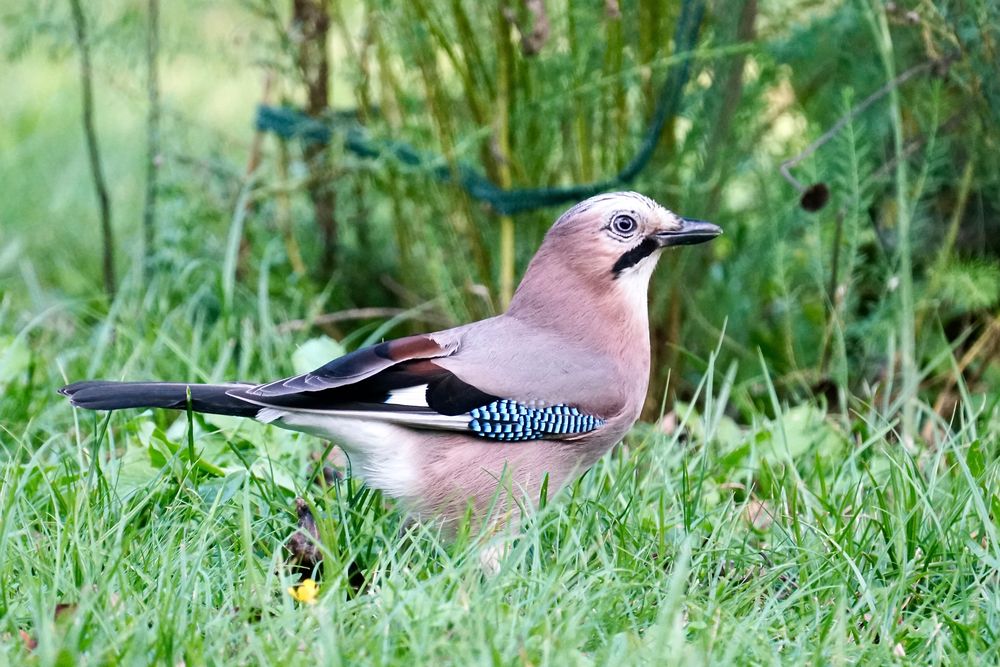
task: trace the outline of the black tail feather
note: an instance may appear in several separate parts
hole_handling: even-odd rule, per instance
[[[228,395],[230,390],[254,386],[250,384],[236,383],[215,385],[155,382],[82,381],[62,387],[58,392],[69,397],[73,406],[94,410],[110,410],[136,408],[160,408],[180,410],[187,410],[187,391],[190,387],[192,409],[196,412],[246,417],[255,417],[261,407]]]

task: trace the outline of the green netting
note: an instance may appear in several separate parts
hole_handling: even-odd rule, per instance
[[[557,187],[501,189],[473,166],[462,162],[453,170],[441,156],[421,152],[406,142],[375,138],[358,122],[354,113],[337,113],[323,119],[313,118],[294,108],[260,105],[257,110],[256,127],[259,131],[270,132],[288,140],[297,139],[307,143],[329,143],[335,133],[343,135],[344,149],[362,158],[392,158],[407,166],[427,170],[442,182],[454,182],[465,189],[472,198],[487,203],[498,213],[508,215],[580,200],[598,193],[630,184],[642,171],[652,156],[667,121],[679,111],[683,90],[690,76],[691,58],[680,58],[670,69],[660,92],[655,113],[635,155],[617,175],[602,181]],[[684,0],[675,31],[675,55],[690,54],[694,47],[704,12],[704,0]]]

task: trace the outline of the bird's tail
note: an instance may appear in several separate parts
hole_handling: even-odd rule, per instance
[[[94,410],[110,410],[136,408],[160,408],[186,410],[188,405],[188,389],[190,389],[191,407],[194,412],[247,417],[255,417],[261,408],[228,394],[231,390],[248,388],[254,385],[240,383],[220,384],[215,385],[155,382],[82,381],[62,387],[58,392],[69,397],[72,404],[77,407]]]

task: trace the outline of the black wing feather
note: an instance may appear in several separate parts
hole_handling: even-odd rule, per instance
[[[187,408],[189,391],[192,409],[197,412],[246,417],[254,417],[260,409],[234,396],[234,392],[251,388],[252,384],[234,383],[215,385],[155,382],[82,381],[62,387],[59,391],[70,399],[74,406],[94,410],[111,410],[149,407],[182,410]]]
[[[254,387],[248,393],[253,396],[269,398],[308,392],[321,392],[342,387],[353,387],[369,378],[382,373],[404,362],[414,360],[431,359],[450,355],[458,349],[458,343],[454,341],[446,344],[439,343],[429,336],[418,335],[381,343],[354,351],[338,358],[308,373]]]
[[[256,404],[279,408],[332,411],[341,410],[402,411],[420,408],[449,416],[460,415],[495,401],[497,397],[482,391],[432,362],[423,360],[415,362],[404,362],[353,383],[319,390],[305,390],[293,393],[285,393],[260,396],[254,388],[234,390],[233,395],[237,397],[244,396]],[[385,403],[392,391],[426,385],[426,406],[404,406]]]
[[[262,407],[283,410],[365,415],[415,428],[436,428],[471,433],[487,439],[505,442],[571,437],[601,427],[603,420],[566,405],[534,406],[487,393],[432,361],[451,354],[459,347],[456,341],[442,345],[429,336],[414,336],[368,347],[340,357],[309,373],[266,384],[190,385],[179,383],[136,383],[82,382],[61,389],[77,406],[93,409],[113,409],[139,407],[186,409],[189,394],[194,411],[250,417],[258,417]],[[413,405],[400,403],[400,396],[387,403],[396,391],[416,387],[426,387],[420,398],[414,395]]]

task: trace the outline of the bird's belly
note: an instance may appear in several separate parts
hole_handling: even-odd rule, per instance
[[[349,459],[352,473],[356,473],[370,485],[393,497],[406,500],[411,499],[419,492],[416,447],[417,434],[407,428],[384,422],[323,414],[295,412],[284,412],[276,419],[268,421],[279,426],[333,441],[343,448]]]
[[[442,518],[448,526],[464,517],[471,505],[473,521],[516,521],[523,510],[529,510],[538,504],[544,494],[546,499],[584,472],[617,441],[599,436],[586,436],[586,441],[566,442],[544,440],[516,443],[493,442],[470,436],[451,435],[431,443],[421,454],[422,463],[417,512]]]
[[[574,441],[541,440],[522,442],[500,442],[476,436],[440,431],[415,430],[385,422],[326,414],[276,411],[258,416],[263,421],[333,441],[342,446],[350,460],[352,473],[361,477],[372,487],[403,501],[408,510],[420,518],[441,518],[451,528],[472,507],[474,521],[491,521],[536,504],[544,491],[550,495],[585,471],[622,436],[617,430],[607,427]]]

